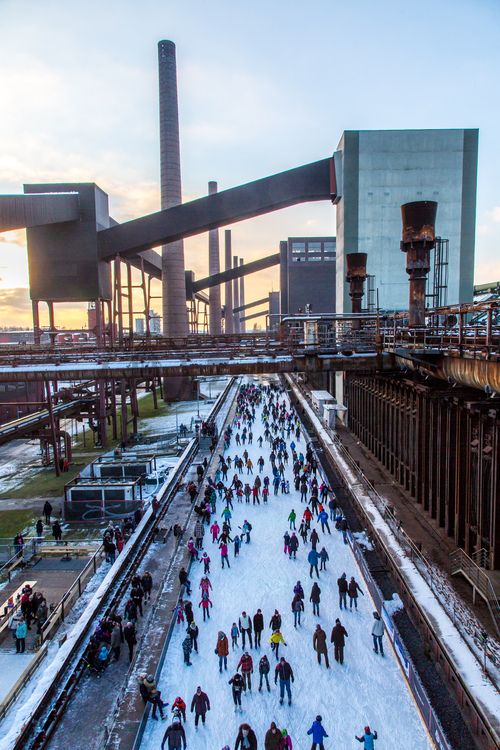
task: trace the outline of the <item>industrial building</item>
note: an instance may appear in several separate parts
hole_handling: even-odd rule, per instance
[[[280,242],[280,288],[281,294],[280,307],[281,315],[292,315],[305,310],[306,305],[310,305],[313,313],[331,313],[335,311],[336,244],[336,237],[290,237],[285,241]]]
[[[436,235],[449,240],[447,302],[451,304],[472,301],[473,283],[478,146],[478,129],[430,129],[426,130],[404,130],[344,131],[338,146],[338,162],[341,166],[340,191],[341,198],[337,205],[337,265],[336,296],[337,312],[350,312],[351,306],[346,280],[345,254],[356,252],[367,252],[369,260],[367,269],[378,292],[380,308],[387,310],[402,310],[407,308],[407,277],[400,256],[399,243],[393,240],[398,236],[401,223],[400,205],[410,201],[431,200],[439,203],[436,225]]]

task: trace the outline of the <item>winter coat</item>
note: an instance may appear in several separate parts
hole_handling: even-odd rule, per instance
[[[229,680],[228,684],[232,685],[232,689],[235,694],[240,693],[243,691],[245,684],[242,676],[238,672]]]
[[[348,584],[347,580],[345,576],[342,576],[337,580],[339,593],[347,593],[348,589]]]
[[[15,634],[17,639],[21,639],[26,638],[28,629],[25,621],[21,621],[23,622],[19,622],[16,628]]]
[[[219,547],[221,554],[222,557],[227,557],[228,555],[228,548],[227,544],[223,543],[222,542],[219,546]]]
[[[372,635],[379,636],[383,636],[385,629],[384,623],[383,622],[381,618],[376,618],[373,624],[372,631]]]
[[[289,547],[292,552],[296,552],[297,551],[299,546],[299,542],[297,537],[294,533],[290,538]]]
[[[323,523],[328,522],[328,514],[324,510],[318,514],[318,522],[319,522]]]
[[[278,728],[274,734],[271,729],[268,729],[265,736],[265,750],[281,750],[281,742],[282,736],[280,731]]]
[[[314,544],[318,542],[319,540],[319,536],[316,531],[316,529],[313,529],[310,539],[311,543]]]
[[[262,632],[264,628],[264,624],[263,615],[262,613],[256,613],[253,617],[253,626],[254,632],[259,633],[257,632]]]
[[[320,602],[320,598],[321,590],[317,584],[318,583],[314,583],[311,590],[310,598],[310,602],[318,604]]]
[[[241,633],[243,630],[252,632],[252,623],[250,617],[247,615],[243,616],[240,616],[239,621],[239,627]]]
[[[314,721],[311,727],[306,734],[312,735],[313,743],[320,744],[322,743],[324,738],[329,736],[328,735],[319,721]]]
[[[356,736],[357,741],[364,743],[364,750],[374,750],[374,741],[378,738],[376,730],[367,734],[365,732],[361,738]]]
[[[332,629],[331,638],[331,642],[338,646],[344,647],[345,643],[345,639],[348,635],[344,627],[338,622]]]
[[[289,735],[287,734],[286,736],[282,736],[280,747],[280,750],[293,750],[292,740],[291,739]]]
[[[288,547],[290,543],[290,536],[288,532],[286,532],[283,537],[285,546],[287,546]]]
[[[312,548],[308,554],[308,560],[309,564],[314,566],[318,564],[319,556],[316,550],[313,549]]]
[[[195,711],[196,714],[203,714],[210,709],[210,703],[207,694],[202,691],[198,695],[197,691],[193,696],[191,704],[191,712]]]
[[[198,539],[203,538],[204,534],[204,527],[200,520],[197,520],[194,527],[194,537]]]
[[[324,562],[329,560],[329,556],[325,548],[323,547],[319,554],[319,556],[322,562]]]
[[[299,583],[297,583],[294,587],[293,591],[294,595],[298,595],[302,598],[304,598],[304,592],[301,584]]]
[[[269,643],[273,644],[277,644],[282,643],[286,646],[283,636],[280,631],[277,631],[272,634],[269,639]]]
[[[116,624],[112,631],[111,636],[110,644],[111,648],[119,648],[121,644],[121,636],[120,627]]]
[[[253,730],[249,727],[247,738],[249,744],[244,744],[245,739],[242,728],[240,727],[236,740],[235,746],[235,750],[257,750],[257,739],[255,734]]]
[[[348,593],[350,598],[357,598],[358,596],[358,590],[362,595],[363,593],[356,581],[349,581],[348,588]]]
[[[227,636],[224,634],[217,639],[216,652],[219,657],[224,656],[228,656],[229,652],[229,648]]]
[[[313,649],[319,653],[327,653],[327,637],[325,631],[321,628],[317,628],[313,635]]]
[[[167,729],[164,736],[160,750],[164,750],[166,741],[168,750],[179,750],[182,748],[186,749],[186,740],[184,728],[180,722],[174,722]]]
[[[282,622],[281,615],[277,614],[273,614],[270,621],[270,627],[273,631],[275,630],[279,630]],[[295,590],[294,588],[294,592],[295,594]]]
[[[237,672],[241,668],[242,673],[253,673],[253,661],[251,656],[243,654],[241,657],[237,667]]]
[[[292,682],[294,682],[294,678],[293,671],[289,663],[285,661],[283,662],[280,661],[276,666],[275,671],[275,682],[278,678],[281,680],[287,680],[291,679]]]
[[[266,655],[263,655],[260,660],[259,663],[259,674],[263,674],[264,675],[269,673],[270,669],[269,661]]]

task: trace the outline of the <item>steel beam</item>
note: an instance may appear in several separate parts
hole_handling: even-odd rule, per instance
[[[98,232],[99,257],[104,260],[120,254],[125,258],[150,248],[169,243],[239,221],[305,202],[337,199],[337,189],[333,156],[313,163],[308,164],[186,203],[179,205]]]
[[[236,266],[228,270],[201,279],[193,282],[192,287],[193,292],[212,287],[228,281],[234,280],[249,274],[255,273],[280,263],[280,255],[277,253],[246,264]]]
[[[257,318],[264,316],[267,316],[269,313],[269,308],[266,309],[241,318],[240,317],[240,322],[251,320]]]
[[[237,313],[256,306],[267,303],[269,302],[269,298],[267,295],[266,297],[256,301],[242,305],[241,307],[241,305],[237,308],[233,308],[233,313]]]
[[[74,192],[66,193],[42,193],[34,195],[0,195],[0,232],[64,222],[79,220],[80,216],[79,194]]]

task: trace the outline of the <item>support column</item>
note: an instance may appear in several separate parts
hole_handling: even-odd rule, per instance
[[[234,330],[234,322],[232,310],[233,310],[233,295],[232,282],[228,280],[225,284],[225,333],[232,334]],[[232,265],[231,230],[225,230],[225,271],[231,270]]]
[[[245,276],[241,276],[239,280],[239,305],[244,307],[245,303],[244,278]],[[240,332],[245,332],[246,328],[245,321],[240,321],[239,324],[240,328]],[[240,258],[239,262],[241,267],[244,265],[244,259]],[[239,313],[237,318],[240,318],[241,313]],[[243,318],[245,314],[243,310]]]
[[[349,295],[352,301],[352,312],[358,314],[362,312],[362,300],[364,293],[364,285],[367,274],[366,269],[367,253],[350,253],[345,256],[347,267],[346,281],[350,282],[350,288]],[[361,330],[361,320],[352,320],[351,327],[352,330]]]
[[[419,201],[401,205],[403,228],[402,233],[401,250],[407,254],[406,269],[409,276],[409,327],[425,327],[425,296],[427,276],[430,270],[430,251],[435,245],[435,221],[438,203],[432,201]]]
[[[221,334],[221,294],[220,285],[210,287],[209,292],[209,331],[211,335],[217,335]],[[219,229],[214,229],[209,231],[209,276],[220,273],[219,238]],[[217,193],[217,182],[211,181],[208,184],[208,194],[211,195]]]
[[[233,307],[235,308],[239,307],[239,281],[237,278],[233,280]],[[240,324],[239,322],[240,312],[233,314],[234,328],[234,333],[240,333]],[[233,255],[233,268],[238,268],[238,257]]]

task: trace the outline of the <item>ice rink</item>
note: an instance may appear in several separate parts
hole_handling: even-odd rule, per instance
[[[311,740],[306,733],[318,713],[329,736],[325,743],[325,750],[344,750],[361,746],[355,739],[367,724],[378,732],[377,750],[423,750],[432,747],[392,651],[388,638],[384,636],[385,658],[374,654],[371,633],[374,606],[349,547],[331,522],[331,536],[323,534],[315,519],[310,526],[319,532],[318,552],[325,545],[330,558],[326,572],[320,572],[321,617],[314,617],[309,597],[312,583],[307,560],[310,544],[305,549],[301,539],[296,561],[283,554],[283,535],[288,527],[287,517],[293,507],[297,514],[297,531],[305,505],[300,503],[300,493],[294,491],[292,462],[290,457],[285,476],[290,482],[291,494],[274,497],[271,483],[269,505],[252,506],[233,500],[232,535],[246,518],[252,525],[251,544],[243,544],[238,558],[234,559],[234,546],[230,545],[230,570],[221,568],[218,544],[211,544],[211,535],[206,526],[204,546],[211,558],[212,608],[210,621],[204,624],[199,603],[202,566],[193,562],[191,573],[193,611],[200,630],[198,654],[191,654],[192,667],[184,666],[181,644],[186,634],[186,623],[175,626],[159,684],[164,699],[171,704],[178,694],[184,699],[189,712],[192,697],[198,685],[208,694],[211,704],[205,727],[194,728],[193,715],[188,713],[186,728],[187,747],[196,750],[220,750],[227,744],[233,749],[239,725],[247,721],[256,733],[260,749],[264,747],[264,736],[272,720],[289,732],[295,750],[311,748]],[[230,628],[244,609],[252,618],[258,608],[263,609],[265,624],[261,649],[250,651],[254,661],[252,691],[242,695],[243,711],[235,713],[229,680],[234,674],[243,649],[230,651],[227,672],[219,674],[217,657],[214,652],[218,631],[223,630],[230,640]],[[276,607],[283,617],[282,632],[288,646],[279,650],[291,664],[296,679],[292,687],[292,705],[279,705],[279,688],[274,686],[275,657],[271,654],[269,621]],[[256,441],[262,430],[261,407],[257,407],[253,445],[237,447],[233,436],[227,455],[241,455],[246,446],[254,465],[254,478],[258,471],[257,462],[260,455],[266,460],[262,477],[267,474],[272,480],[269,443],[264,442],[261,451]],[[358,611],[339,611],[337,579],[343,572],[356,578],[364,593],[358,600]],[[313,632],[318,621],[328,635],[330,669],[318,664],[312,644]],[[169,706],[166,721],[148,721],[141,748],[159,748],[171,716]],[[347,630],[344,665],[335,663],[330,635],[337,616]],[[301,580],[305,594],[305,611],[302,615],[302,625],[294,629],[291,608],[294,584]],[[265,651],[271,664],[271,693],[258,691],[258,661]],[[217,502],[217,519],[222,527],[223,500]],[[306,443],[302,434],[296,449],[305,453]],[[254,484],[245,467],[241,480]],[[232,467],[228,473],[228,484],[235,473]]]

